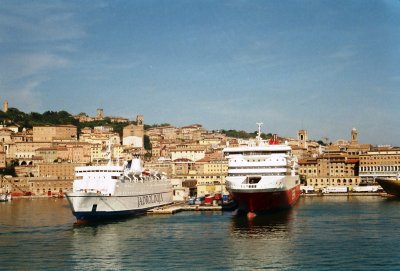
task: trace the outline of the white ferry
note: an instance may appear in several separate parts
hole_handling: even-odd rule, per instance
[[[84,166],[75,168],[75,178],[72,192],[67,192],[66,195],[73,213],[78,222],[108,218],[143,214],[149,209],[172,203],[172,186],[165,174],[156,172],[144,171],[139,157],[127,161],[121,166],[108,164],[107,166]]]
[[[238,211],[247,213],[249,217],[254,217],[256,213],[291,207],[295,204],[300,196],[300,180],[297,171],[297,159],[292,153],[291,147],[287,143],[282,144],[278,141],[276,135],[270,140],[266,141],[261,139],[261,127],[262,123],[258,123],[258,134],[255,140],[249,142],[246,146],[232,147],[227,147],[223,151],[228,160],[228,175],[226,179],[226,187],[238,204]]]

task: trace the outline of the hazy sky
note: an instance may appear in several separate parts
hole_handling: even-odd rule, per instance
[[[0,0],[0,101],[8,100],[10,106],[25,112],[66,111],[76,115],[82,111],[94,117],[97,108],[103,108],[106,115],[134,118],[138,114],[144,114],[146,124],[167,123],[177,126],[199,123],[207,129],[233,129],[251,131],[257,130],[256,122],[264,122],[263,131],[295,138],[298,129],[307,129],[311,139],[318,140],[326,136],[332,141],[349,138],[352,127],[358,128],[360,143],[400,145],[400,1],[345,0],[341,1],[216,0],[114,1],[36,1]]]

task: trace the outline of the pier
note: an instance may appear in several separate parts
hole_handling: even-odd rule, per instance
[[[174,204],[166,206],[153,208],[147,211],[147,214],[174,214],[183,211],[222,211],[226,209],[221,206],[207,205],[190,205],[182,203],[177,203],[179,204]]]

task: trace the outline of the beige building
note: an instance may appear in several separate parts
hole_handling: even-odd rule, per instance
[[[35,195],[45,195],[49,196],[62,194],[66,191],[71,189],[73,181],[72,179],[68,179],[56,177],[2,177],[2,184],[5,190],[9,192],[14,196]]]
[[[202,146],[193,144],[180,144],[175,146],[177,147],[175,148],[170,150],[170,154],[173,161],[177,159],[182,159],[182,158],[191,160],[192,161],[197,161],[204,158],[205,156],[206,150],[206,146]]]
[[[2,152],[3,147],[1,143],[0,144],[0,169],[2,169],[6,168],[6,154],[3,150]]]
[[[326,154],[314,159],[305,159],[299,161],[299,175],[306,181],[306,185],[313,186],[315,190],[318,190],[328,186],[348,186],[350,187],[359,185],[361,181],[360,177],[358,175],[358,169],[359,161],[357,157],[354,157],[341,153],[335,154]]]
[[[10,146],[11,148],[15,147],[15,150],[10,149],[10,152],[15,154],[14,155],[13,159],[15,159],[19,160],[19,164],[21,165],[26,164],[32,164],[32,159],[35,155],[37,149],[44,148],[48,148],[52,147],[52,143],[50,142],[16,142],[15,144]]]
[[[33,141],[36,142],[52,142],[57,140],[58,141],[76,141],[77,139],[77,127],[72,125],[59,125],[55,126],[34,126],[33,129]]]
[[[155,161],[151,161],[145,162],[144,167],[147,169],[163,172],[170,178],[171,178],[174,176],[175,172],[175,164],[170,160],[159,160]]]
[[[199,124],[195,124],[193,125],[185,126],[178,129],[177,135],[177,139],[184,140],[182,141],[189,142],[198,141],[202,138],[201,137],[202,134],[208,132]]]
[[[74,179],[74,171],[75,167],[79,166],[83,166],[86,164],[78,163],[43,163],[38,165],[38,176],[41,177],[56,177],[60,179],[65,179],[70,180]]]
[[[137,148],[143,148],[144,146],[144,118],[142,115],[138,115],[136,119],[136,124],[131,124],[123,128],[123,145],[130,146]]]
[[[360,154],[360,163],[359,167],[360,175],[363,181],[370,182],[374,182],[376,177],[393,177],[398,175],[400,171],[400,147],[393,147],[387,146],[385,147],[377,147],[371,150],[364,154]]]
[[[94,133],[87,133],[81,134],[79,138],[79,142],[85,142],[93,145],[98,144],[103,146],[104,147],[108,145],[111,141],[111,144],[120,144],[120,138],[119,134],[115,133],[96,133],[92,132]]]

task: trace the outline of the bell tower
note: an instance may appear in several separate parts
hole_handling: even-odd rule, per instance
[[[4,104],[3,110],[4,109],[3,111],[6,113],[8,110],[8,101],[6,100],[5,99]]]
[[[307,130],[299,130],[298,133],[298,143],[299,147],[306,149],[308,148],[307,142],[308,140],[308,135]]]
[[[136,120],[136,124],[139,125],[143,126],[144,124],[144,116],[142,115],[137,115]]]
[[[351,131],[351,143],[354,144],[358,144],[358,133],[356,129],[357,128],[353,128]]]

